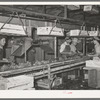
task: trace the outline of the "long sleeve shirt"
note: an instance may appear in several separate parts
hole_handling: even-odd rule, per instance
[[[64,52],[67,45],[70,45],[66,42],[65,42],[61,44],[60,49],[60,53]]]

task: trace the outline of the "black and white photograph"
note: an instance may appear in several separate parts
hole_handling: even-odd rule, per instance
[[[85,3],[79,4],[75,4],[72,2],[69,4],[65,3],[57,4],[48,4],[44,3],[40,4],[29,3],[23,4],[0,4],[0,90],[18,90],[37,91],[41,90],[54,91],[54,90],[59,91],[63,90],[63,94],[69,95],[73,95],[73,90],[77,91],[78,90],[87,90],[92,91],[90,90],[95,90],[99,92],[100,88],[100,4],[83,4]]]

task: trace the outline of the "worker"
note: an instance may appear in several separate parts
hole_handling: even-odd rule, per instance
[[[93,42],[95,46],[94,45],[94,50],[95,54],[93,55],[88,55],[91,56],[96,57],[100,57],[100,39],[98,37],[94,37],[93,40]]]
[[[80,54],[82,53],[78,50],[77,46],[80,42],[78,38],[73,38],[70,46],[71,50],[72,53],[75,54]]]
[[[0,60],[3,60],[3,46],[5,45],[6,41],[5,37],[1,36],[0,37]]]
[[[65,59],[66,59],[66,56],[71,54],[70,50],[71,38],[67,37],[66,37],[64,42],[61,44],[60,49],[60,53],[62,58]]]
[[[77,38],[73,38],[72,41],[71,46],[70,44],[71,52],[76,53],[77,53],[76,44],[77,46],[78,40]]]
[[[93,57],[93,58],[97,57],[98,58],[99,57],[100,59],[100,39],[98,37],[94,37],[93,39],[94,47],[94,54],[88,54],[89,57]]]
[[[60,53],[63,54],[67,54],[65,53],[69,52],[70,48],[68,47],[70,47],[71,39],[67,37],[66,37],[64,42],[61,44],[60,49]],[[67,45],[67,49],[66,47]]]
[[[79,42],[80,41],[76,38],[74,38],[72,39],[67,37],[65,40],[66,41],[62,44],[61,44],[60,48],[60,52],[61,56],[65,59],[68,57],[74,57],[76,55],[84,55],[76,49],[78,48],[76,47]]]

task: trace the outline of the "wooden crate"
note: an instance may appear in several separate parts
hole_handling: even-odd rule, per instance
[[[88,79],[88,86],[94,88],[100,88],[100,68],[92,68],[94,67],[89,68],[91,67],[87,68],[89,67],[85,68],[85,71],[89,71],[86,73],[87,72],[84,73],[85,79]],[[85,74],[86,74],[86,75],[85,76]]]
[[[50,89],[49,79],[44,79],[46,80],[38,80],[37,82],[37,86],[42,88],[49,89]]]
[[[2,80],[0,80],[0,90],[7,90],[7,86],[6,82],[5,82]],[[1,81],[2,81],[2,82],[1,83]]]
[[[34,87],[34,78],[31,76],[23,75],[21,75],[19,76],[6,78],[7,81],[4,81],[0,82],[0,89],[3,90],[23,90]]]
[[[0,76],[0,90],[6,90],[7,88],[7,84],[5,84],[9,81],[8,80]]]
[[[97,80],[98,82],[97,77],[97,73],[96,69],[92,69],[88,71],[88,86],[91,87],[96,88],[97,84]]]

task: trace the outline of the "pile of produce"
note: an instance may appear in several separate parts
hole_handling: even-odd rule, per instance
[[[6,71],[11,70],[24,68],[29,67],[31,67],[31,63],[29,62],[25,62],[27,63],[19,63],[18,65],[14,63],[11,63],[11,65],[7,64],[5,64],[2,66],[1,67],[0,71]]]
[[[25,62],[27,63],[19,63],[19,68],[31,67],[31,63],[29,62]]]
[[[48,64],[51,62],[47,61],[38,61],[38,60],[32,65],[35,66],[36,66]]]
[[[10,69],[11,68],[7,65],[3,65],[0,70],[1,71],[6,71]]]

